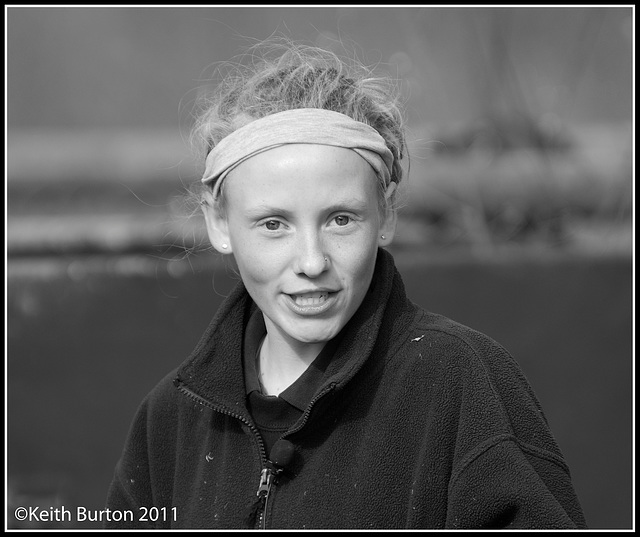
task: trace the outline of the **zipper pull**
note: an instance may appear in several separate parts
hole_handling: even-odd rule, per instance
[[[279,439],[274,445],[271,450],[270,459],[267,463],[267,466],[262,470],[259,485],[257,492],[257,499],[254,505],[256,512],[259,511],[259,517],[258,526],[266,530],[266,516],[267,506],[272,487],[276,485],[276,479],[290,463],[294,455],[295,449],[294,445],[287,440]]]
[[[269,468],[264,468],[261,473],[260,483],[257,492],[257,497],[266,497],[269,493],[274,480],[275,475],[273,471]]]
[[[255,528],[257,521],[259,526],[264,526],[264,511],[267,499],[274,481],[275,474],[271,468],[264,468],[261,473],[260,481],[256,495],[256,498],[251,507],[247,521],[249,528]]]

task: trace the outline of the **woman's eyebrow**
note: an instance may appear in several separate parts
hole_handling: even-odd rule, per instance
[[[261,217],[273,215],[277,215],[286,217],[291,215],[293,211],[286,209],[273,205],[263,204],[259,204],[257,205],[253,205],[247,208],[245,212],[248,216],[255,217]]]
[[[359,198],[347,198],[343,199],[333,200],[330,206],[326,207],[327,212],[333,212],[343,210],[347,210],[362,211],[366,210],[369,205],[366,200]]]
[[[328,213],[347,210],[361,212],[367,209],[369,205],[366,200],[359,198],[346,198],[344,199],[332,200],[330,204],[321,208],[322,211]],[[286,209],[280,206],[268,204],[257,204],[249,207],[245,211],[248,216],[255,217],[273,215],[277,215],[285,217],[291,216],[295,211],[295,209]]]

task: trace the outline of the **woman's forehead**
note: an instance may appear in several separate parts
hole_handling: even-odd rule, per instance
[[[335,197],[359,199],[367,199],[370,195],[376,196],[378,178],[373,168],[356,152],[346,148],[314,144],[288,144],[271,149],[255,155],[238,165],[225,179],[227,195],[246,201],[257,198],[266,199],[289,198],[300,195],[300,201],[308,201],[309,197],[325,198]]]

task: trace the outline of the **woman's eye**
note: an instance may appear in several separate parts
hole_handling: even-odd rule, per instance
[[[341,215],[336,217],[335,216],[334,220],[338,226],[344,226],[348,224],[350,220],[349,216]]]
[[[267,230],[272,231],[277,231],[280,227],[281,223],[279,221],[271,220],[272,221],[268,221],[264,224]]]

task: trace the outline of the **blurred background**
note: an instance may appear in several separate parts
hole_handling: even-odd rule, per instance
[[[249,45],[276,33],[344,52],[398,79],[406,103],[411,163],[404,186],[397,243],[391,248],[413,301],[491,335],[510,349],[534,388],[570,467],[590,528],[626,529],[633,527],[633,360],[632,351],[633,225],[633,79],[634,7],[6,7],[6,173],[7,359],[6,363],[7,527],[98,528],[99,522],[19,522],[13,514],[17,506],[101,508],[136,406],[160,378],[186,358],[237,278],[232,267],[207,250],[203,222],[187,197],[201,170],[187,144],[194,102],[218,63],[233,59]]]

